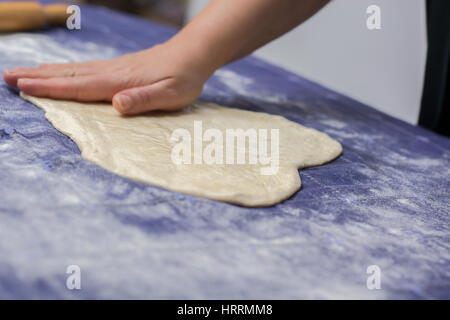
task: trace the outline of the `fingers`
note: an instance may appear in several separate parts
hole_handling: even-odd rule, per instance
[[[60,77],[45,79],[19,79],[17,83],[18,88],[29,95],[58,99],[62,99],[82,101],[94,101],[111,100],[115,93],[125,88],[120,82],[120,77],[113,77],[107,74],[98,74],[96,75],[92,75],[69,78],[60,78]]]
[[[6,83],[12,86],[17,86],[17,81],[21,78],[33,79],[36,78],[68,77],[80,76],[98,73],[98,69],[102,66],[102,61],[90,61],[92,62],[78,63],[48,64],[43,64],[36,68],[30,68],[20,67],[4,71],[3,76]]]
[[[112,100],[114,108],[123,115],[133,115],[154,110],[176,110],[188,105],[195,100],[195,96],[189,94],[181,93],[173,84],[174,80],[169,78],[150,85],[127,89],[117,93]]]

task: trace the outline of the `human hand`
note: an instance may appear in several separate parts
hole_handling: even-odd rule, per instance
[[[20,67],[4,72],[4,79],[9,85],[17,87],[24,92],[30,95],[59,99],[83,101],[111,101],[115,109],[123,115],[132,115],[154,110],[176,110],[191,104],[200,96],[204,83],[215,70],[195,57],[195,53],[190,54],[169,43],[165,43],[140,52],[125,55],[114,59],[94,61],[79,63],[43,64],[36,68],[28,68]]]
[[[203,11],[166,43],[140,52],[123,56],[112,60],[77,63],[43,65],[37,68],[18,68],[4,72],[4,78],[7,83],[20,89],[28,94],[36,96],[83,101],[111,101],[116,110],[125,115],[131,115],[153,110],[174,110],[189,105],[201,94],[203,85],[213,72],[224,65],[243,57],[265,44],[288,31],[311,16],[326,4],[329,0],[306,0],[302,1],[292,0],[226,0],[212,0]]]

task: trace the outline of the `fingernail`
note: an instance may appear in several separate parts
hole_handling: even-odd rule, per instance
[[[19,71],[22,71],[17,68],[12,68],[14,69],[9,69],[5,70],[5,73],[12,74],[17,74],[21,72]]]
[[[128,96],[123,94],[116,97],[116,100],[121,111],[125,112],[131,109],[132,105],[131,102],[131,98]]]
[[[19,74],[19,72],[12,70],[5,70],[3,74],[7,76],[15,76]]]

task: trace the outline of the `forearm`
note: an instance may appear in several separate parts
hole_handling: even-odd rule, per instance
[[[208,6],[174,37],[170,41],[180,48],[184,48],[188,54],[192,53],[198,56],[210,73],[227,63],[241,58],[274,39],[287,32],[310,17],[326,4],[330,0],[212,0]]]

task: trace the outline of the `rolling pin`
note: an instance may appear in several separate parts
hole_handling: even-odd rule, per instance
[[[0,3],[0,32],[6,32],[21,31],[39,29],[46,25],[65,25],[67,19],[70,15],[66,13],[67,5],[60,4],[48,5],[44,6],[37,2],[4,2]]]

